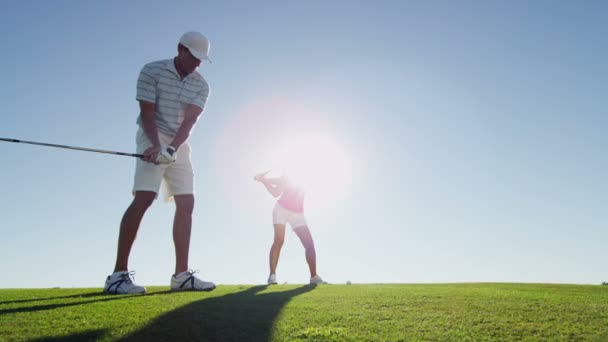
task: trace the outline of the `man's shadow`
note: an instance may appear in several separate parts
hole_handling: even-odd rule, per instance
[[[46,310],[51,310],[59,308],[89,304],[97,302],[105,302],[118,300],[122,300],[135,297],[132,295],[111,295],[100,292],[89,293],[57,297],[39,298],[35,299],[19,300],[2,302],[1,304],[24,303],[36,301],[43,301],[59,299],[70,299],[75,298],[84,300],[64,303],[55,303],[21,307],[6,309],[0,309],[0,316],[8,314],[43,311]],[[166,291],[161,291],[146,295],[147,296],[170,294],[172,292],[168,290]],[[87,298],[95,298],[89,300]]]
[[[274,322],[284,305],[294,297],[312,290],[315,286],[307,285],[286,291],[257,294],[268,287],[264,286],[254,286],[243,291],[219,297],[206,298],[189,304],[158,317],[145,327],[125,337],[122,341],[266,341],[270,341]]]

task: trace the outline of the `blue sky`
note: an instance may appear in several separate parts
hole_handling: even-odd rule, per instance
[[[348,157],[348,182],[324,201],[307,198],[307,218],[317,246],[319,272],[328,282],[396,283],[455,282],[538,282],[595,284],[608,280],[605,245],[608,240],[606,99],[608,47],[605,2],[500,1],[469,1],[285,2],[275,1],[177,2],[109,1],[97,3],[70,1],[22,1],[0,3],[0,36],[4,80],[0,93],[3,109],[0,137],[133,152],[138,108],[134,98],[137,75],[145,62],[174,57],[179,36],[187,30],[199,30],[210,38],[212,64],[198,68],[212,86],[208,105],[190,140],[196,171],[196,202],[190,260],[192,269],[200,269],[202,277],[220,284],[263,284],[272,236],[271,214],[273,199],[250,178],[267,166],[266,150],[287,143],[291,137],[321,132],[340,145]],[[114,266],[119,221],[132,196],[133,158],[1,142],[3,192],[0,249],[0,287],[100,287]],[[171,232],[173,206],[157,200],[144,219],[129,262],[142,285],[167,285],[175,264]],[[290,231],[278,267],[279,282],[304,283],[309,279],[302,247]]]

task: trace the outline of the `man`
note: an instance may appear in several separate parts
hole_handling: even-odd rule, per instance
[[[144,156],[136,162],[132,202],[122,217],[114,273],[107,277],[104,288],[105,293],[123,294],[146,293],[146,288],[135,284],[128,266],[129,255],[142,219],[146,211],[156,198],[162,181],[164,180],[167,199],[173,198],[176,206],[173,227],[173,236],[176,258],[175,272],[171,278],[170,285],[172,290],[198,290],[209,291],[215,289],[215,283],[204,281],[194,276],[194,271],[188,269],[188,260],[194,202],[193,169],[190,158],[190,147],[187,140],[198,118],[204,110],[209,93],[209,87],[206,81],[196,70],[203,60],[211,62],[208,55],[210,46],[208,39],[199,32],[186,32],[180,39],[177,49],[178,53],[175,58],[145,64],[138,77],[136,98],[139,102],[140,114],[137,121],[139,128],[137,135],[137,152]]]
[[[283,245],[285,236],[285,227],[288,222],[305,248],[305,257],[309,267],[310,275],[310,284],[326,284],[317,273],[316,266],[316,252],[312,236],[306,222],[304,215],[304,199],[305,195],[304,191],[287,177],[273,178],[265,178],[267,172],[254,177],[255,180],[263,184],[268,192],[275,198],[280,197],[274,207],[273,212],[274,240],[269,253],[269,259],[270,273],[267,281],[268,285],[277,284],[276,274],[276,270],[281,249]]]

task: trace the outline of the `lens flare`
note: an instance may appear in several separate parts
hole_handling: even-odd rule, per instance
[[[276,151],[274,158],[280,168],[279,172],[288,177],[295,183],[301,186],[306,192],[308,197],[315,201],[317,205],[322,205],[341,196],[351,179],[351,163],[345,150],[336,140],[328,136],[313,133],[290,139]]]

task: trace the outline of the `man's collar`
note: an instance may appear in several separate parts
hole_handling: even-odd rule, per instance
[[[175,66],[175,58],[172,58],[165,61],[166,67],[169,70],[174,73],[177,78],[181,80],[181,77],[177,71],[177,70]],[[185,76],[184,79],[191,77],[193,75],[199,74],[197,70],[194,70],[193,72]]]
[[[166,67],[169,71],[173,72],[177,77],[178,78],[180,78],[179,74],[176,69],[174,60],[176,59],[174,58],[172,58],[165,61]]]

